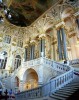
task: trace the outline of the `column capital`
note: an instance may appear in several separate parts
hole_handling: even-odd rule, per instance
[[[29,46],[28,42],[27,44],[26,42],[23,47],[26,48]]]
[[[59,30],[60,28],[64,28],[65,27],[65,23],[66,22],[62,21],[60,22],[54,26],[57,28],[55,29]]]
[[[36,44],[36,40],[31,40],[30,43],[30,45]]]
[[[39,37],[39,41],[41,39],[45,39],[46,35],[47,34],[40,34]]]

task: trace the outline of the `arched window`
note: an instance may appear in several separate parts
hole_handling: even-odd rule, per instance
[[[7,35],[5,35],[4,40],[4,42],[10,44],[11,40],[11,36]]]
[[[7,61],[7,53],[8,52],[5,51],[1,52],[0,57],[0,69],[5,69]]]
[[[14,65],[14,69],[17,69],[21,64],[21,56],[20,55],[16,55]]]
[[[15,87],[19,87],[19,79],[16,75],[15,80]]]
[[[35,45],[31,45],[33,46],[30,46],[30,60],[34,59],[34,57]]]
[[[23,41],[22,40],[18,40],[17,45],[17,46],[22,48],[23,46]]]

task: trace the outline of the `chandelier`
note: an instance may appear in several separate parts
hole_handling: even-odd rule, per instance
[[[3,3],[2,0],[0,0],[0,12],[3,10],[4,14],[6,18],[11,19],[11,17],[12,17],[10,13],[10,9],[7,8],[6,4]],[[4,22],[4,18],[2,14],[0,13],[0,23]]]

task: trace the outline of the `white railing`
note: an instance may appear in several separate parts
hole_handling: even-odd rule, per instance
[[[43,58],[43,64],[46,66],[52,67],[54,70],[61,72],[65,72],[73,68],[71,68],[71,67],[65,64],[62,64],[58,62],[50,60],[51,59]]]
[[[73,80],[74,76],[73,69],[71,69],[71,70],[55,78],[50,80],[50,82],[49,82],[44,85],[37,88],[26,91],[16,94],[15,93],[16,99],[17,100],[19,99],[20,100],[26,100],[26,98],[29,99],[41,98],[42,97],[48,96],[53,93],[57,90],[69,83]]]
[[[43,57],[36,59],[25,62],[22,63],[22,67],[29,67],[27,66],[33,67],[39,65],[43,64],[41,65],[45,66],[52,67],[53,69],[58,71],[61,72],[65,72],[71,69],[71,67],[65,64],[62,64],[55,61],[53,61],[44,57]]]
[[[72,76],[74,75],[73,70],[71,70],[53,79],[48,83],[43,86],[42,88],[43,90],[42,89],[43,95],[44,96],[45,96],[54,92],[57,90],[59,90],[59,89],[72,81],[74,77]],[[46,92],[46,90],[47,90],[47,91]]]
[[[79,64],[79,59],[76,59],[69,61],[69,65],[72,65]]]
[[[22,63],[22,67],[23,67],[32,66],[30,67],[42,64],[42,58],[37,58],[39,59],[35,59],[28,61]]]

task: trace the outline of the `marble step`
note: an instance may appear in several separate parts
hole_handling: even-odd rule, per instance
[[[79,88],[79,86],[75,87],[74,86],[72,87],[67,87],[61,88],[61,90],[65,90],[70,89],[68,90],[77,89]]]
[[[73,91],[69,92],[71,91],[64,91],[66,92],[62,91],[56,91],[58,92],[54,92],[57,93],[66,95],[70,95],[69,96],[73,94],[75,92]]]
[[[52,94],[50,97],[55,99],[58,100],[65,100],[67,99],[63,97],[59,97]],[[53,99],[52,98],[52,100],[53,100]]]
[[[63,87],[71,86],[69,87],[74,86],[79,86],[79,82],[78,84],[69,84]]]
[[[65,86],[70,86],[73,85],[71,86],[75,85],[79,85],[79,83],[71,83],[73,84],[68,84]]]
[[[70,96],[62,94],[57,93],[53,93],[54,96],[62,97],[66,98]]]
[[[71,89],[73,90],[67,89],[69,90],[59,90],[59,92],[63,92],[62,93],[64,92],[69,93],[74,93],[76,90]]]

